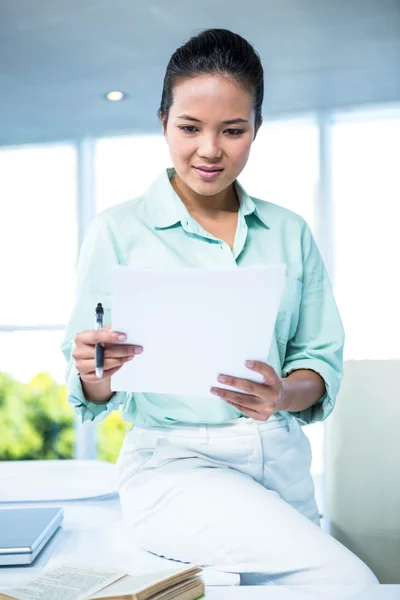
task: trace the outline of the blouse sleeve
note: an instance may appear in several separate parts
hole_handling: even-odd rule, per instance
[[[66,376],[68,394],[67,398],[82,422],[89,421],[101,421],[111,412],[127,402],[131,394],[123,392],[114,393],[111,399],[105,404],[95,404],[87,401],[84,396],[79,374],[75,366],[75,362],[71,355],[74,345],[74,337],[79,331],[94,329],[95,313],[95,308],[98,302],[102,303],[104,310],[104,325],[111,323],[110,302],[111,293],[110,288],[111,272],[116,265],[123,262],[123,257],[103,213],[94,219],[90,225],[82,245],[77,268],[77,288],[75,305],[68,323],[64,339],[61,348],[68,362]]]
[[[322,377],[325,383],[325,393],[314,405],[302,411],[292,413],[303,425],[324,420],[333,411],[343,372],[343,359],[344,331],[326,269],[309,227],[304,223],[302,239],[303,282],[298,325],[294,336],[288,341],[282,373],[283,377],[298,369],[309,369],[314,371]]]

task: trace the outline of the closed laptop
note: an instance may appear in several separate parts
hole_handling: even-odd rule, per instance
[[[30,564],[38,555],[57,530],[63,519],[63,509],[59,508],[19,508],[15,509],[0,509],[0,566]]]

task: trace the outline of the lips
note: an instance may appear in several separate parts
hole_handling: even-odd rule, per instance
[[[194,170],[199,176],[202,180],[212,180],[216,179],[223,170],[223,168],[215,167],[202,166],[200,167],[193,167]]]
[[[199,166],[197,167],[193,167],[197,170],[205,171],[208,172],[212,172],[224,170],[222,168],[218,167],[217,167]]]

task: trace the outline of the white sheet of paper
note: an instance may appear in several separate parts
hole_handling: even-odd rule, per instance
[[[124,365],[111,379],[111,390],[116,391],[147,392],[216,398],[210,392],[211,386],[226,387],[216,381],[219,373],[260,381],[262,377],[245,367],[245,360],[267,361],[281,298],[285,284],[286,264],[263,267],[220,269],[182,269],[171,271],[137,270],[130,267],[117,267],[113,273],[111,310],[113,330],[127,333],[127,343],[142,345],[144,349],[143,353]]]

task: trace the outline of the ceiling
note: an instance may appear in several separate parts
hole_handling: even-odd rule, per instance
[[[72,139],[133,131],[142,133],[160,131],[157,116],[165,68],[171,53],[194,33],[205,27],[225,27],[240,33],[255,45],[262,58],[266,80],[264,116],[326,108],[400,101],[400,0],[245,0],[164,0],[0,0],[0,145]],[[119,88],[129,95],[123,102],[112,103],[104,100],[104,93]]]

